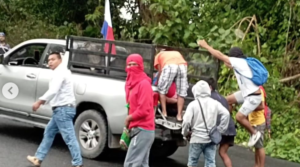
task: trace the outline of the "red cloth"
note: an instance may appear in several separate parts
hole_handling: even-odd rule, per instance
[[[126,101],[129,102],[129,113],[132,117],[132,121],[130,122],[129,129],[134,127],[138,127],[142,128],[146,130],[155,130],[155,125],[153,98],[153,92],[151,82],[151,78],[148,77],[144,71],[143,58],[138,54],[132,54],[127,58],[126,63],[132,62],[136,62],[139,66],[133,66],[126,68],[127,75],[125,87],[126,93]]]
[[[175,82],[173,82],[170,87],[168,93],[165,95],[169,98],[172,98],[176,93],[176,86]]]
[[[266,100],[267,101],[266,99],[267,95],[264,88],[262,87],[264,86],[259,86],[259,87],[263,92],[265,100],[264,102],[265,104],[264,112],[265,116],[266,119],[268,116],[268,108]]]

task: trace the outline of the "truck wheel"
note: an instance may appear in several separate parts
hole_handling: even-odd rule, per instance
[[[151,151],[151,155],[155,157],[161,158],[165,158],[172,155],[177,151],[178,147],[176,143],[177,142],[171,141],[165,142],[159,141],[155,141],[152,146]]]
[[[99,112],[95,110],[90,109],[90,110],[83,111],[77,118],[75,122],[75,130],[76,134],[81,150],[82,156],[86,158],[93,159],[100,157],[106,151],[107,147],[107,126],[106,121],[102,114]]]

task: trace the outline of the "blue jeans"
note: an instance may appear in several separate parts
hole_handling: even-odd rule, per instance
[[[188,165],[190,167],[194,167],[198,166],[198,163],[201,153],[204,153],[205,163],[204,167],[216,167],[215,159],[216,153],[216,148],[217,148],[215,144],[209,143],[191,143],[189,148],[189,152]]]
[[[46,128],[44,132],[44,136],[42,141],[35,155],[39,160],[43,161],[45,157],[49,151],[51,147],[55,137],[58,132],[60,132],[64,141],[68,147],[71,153],[72,159],[72,165],[74,166],[78,166],[82,165],[82,159],[80,147],[76,137],[73,123],[73,119],[76,113],[76,112],[75,108],[65,106],[67,107],[58,107],[53,111],[53,115]]]

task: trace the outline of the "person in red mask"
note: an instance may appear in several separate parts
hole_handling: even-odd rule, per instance
[[[129,106],[129,113],[127,117],[125,122],[125,126],[130,130],[130,135],[131,141],[129,145],[126,157],[124,164],[124,167],[138,166],[142,166],[149,167],[149,159],[150,149],[154,141],[155,137],[155,119],[153,97],[153,92],[151,84],[151,78],[147,76],[144,70],[143,58],[138,54],[130,54],[126,61],[127,66],[126,69],[127,75],[125,87],[126,93],[126,100]]]

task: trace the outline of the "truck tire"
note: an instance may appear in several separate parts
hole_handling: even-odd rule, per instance
[[[86,158],[93,159],[101,157],[108,147],[107,140],[108,133],[106,120],[101,113],[95,110],[91,109],[82,112],[77,118],[75,122],[75,128],[76,136],[78,140],[81,150],[82,156]]]
[[[151,154],[151,156],[159,158],[165,158],[172,155],[177,151],[178,147],[176,143],[177,142],[171,141],[165,142],[159,141],[155,141],[152,146],[150,154]]]

